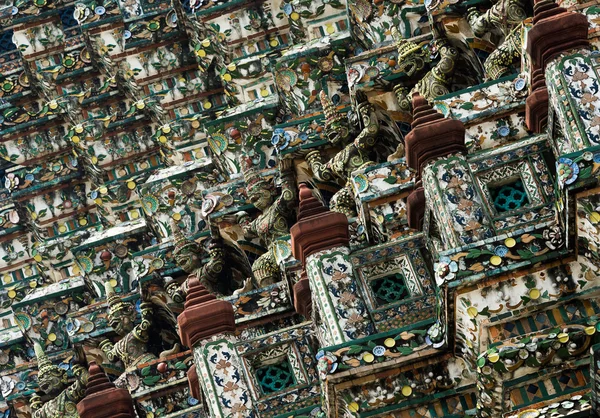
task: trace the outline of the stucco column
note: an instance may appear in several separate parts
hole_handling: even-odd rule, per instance
[[[232,305],[226,301],[218,299],[207,291],[196,278],[190,280],[184,311],[178,316],[179,332],[182,343],[193,350],[195,366],[188,371],[188,377],[191,393],[195,396],[199,396],[199,388],[204,394],[204,399],[210,410],[211,417],[226,418],[224,417],[247,418],[256,417],[249,389],[235,345],[237,341],[233,333],[236,327]]]
[[[437,224],[445,250],[455,248],[490,237],[493,233],[490,220],[484,211],[465,157],[466,149],[464,144],[465,128],[462,122],[445,118],[431,107],[424,98],[417,94],[413,98],[413,116],[412,129],[405,139],[408,166],[416,171],[416,180],[422,182],[423,192],[417,189],[409,200],[409,213],[411,217],[411,226],[417,227],[424,211],[419,205],[426,205],[431,210]]]
[[[583,14],[568,12],[563,8],[559,7],[551,0],[536,0],[534,6],[533,28],[527,33],[526,47],[531,63],[530,74],[532,90],[526,102],[526,123],[531,130],[537,133],[544,132],[547,125],[554,122],[547,120],[552,113],[568,139],[557,144],[558,155],[577,151],[590,145],[584,127],[586,123],[579,111],[596,104],[589,100],[594,93],[585,101],[582,89],[589,89],[593,83],[590,77],[595,78],[595,74],[591,67],[581,75],[575,75],[581,65],[587,66],[586,62],[592,63],[584,57],[589,54],[588,27],[588,20]],[[576,61],[568,63],[572,57]],[[549,105],[553,109],[549,113]],[[588,80],[580,79],[586,76]]]
[[[369,335],[376,331],[357,283],[350,257],[348,223],[346,215],[327,210],[313,195],[305,185],[300,185],[300,205],[298,221],[290,230],[294,257],[303,263],[309,285],[312,302],[312,309],[317,311],[321,319],[324,333],[321,337],[321,343],[326,346],[338,344]],[[297,309],[303,302],[296,297]],[[302,297],[308,297],[309,293],[305,292]],[[301,288],[307,287],[305,281]]]

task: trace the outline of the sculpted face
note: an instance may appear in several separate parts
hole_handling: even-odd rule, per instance
[[[350,134],[349,126],[347,121],[336,121],[327,126],[327,138],[330,143],[334,145],[341,143],[345,143]]]
[[[273,201],[272,196],[269,190],[264,188],[257,187],[250,191],[248,196],[250,200],[258,210],[263,211],[267,209],[271,205]]]
[[[46,371],[38,376],[38,384],[41,390],[45,393],[49,395],[55,394],[59,392],[63,389],[67,382],[66,371],[57,367],[53,367],[52,369]]]
[[[109,325],[113,328],[118,335],[122,336],[126,335],[133,330],[135,325],[134,320],[135,316],[135,312],[132,305],[127,303],[119,302],[117,308],[110,312],[108,316],[109,321]]]
[[[201,267],[201,258],[199,252],[183,249],[183,250],[175,252],[174,255],[175,260],[178,266],[188,273],[193,273]]]

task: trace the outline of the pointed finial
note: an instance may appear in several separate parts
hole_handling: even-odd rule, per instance
[[[178,224],[174,219],[171,219],[171,231],[173,238],[174,245],[176,246],[184,244],[187,241],[181,230],[181,229]]]
[[[34,345],[34,350],[37,360],[38,364],[38,368],[42,373],[42,370],[48,367],[52,366],[52,364],[44,350],[41,345],[37,342],[35,342]]]
[[[326,127],[337,121],[340,121],[344,119],[344,117],[336,108],[332,101],[322,89],[320,95],[320,99],[323,110],[324,115],[326,118]]]

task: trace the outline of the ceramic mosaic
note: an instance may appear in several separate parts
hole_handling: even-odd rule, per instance
[[[257,404],[257,409],[261,415],[274,416],[289,412],[314,403],[320,394],[318,387],[318,377],[315,369],[316,363],[311,341],[312,332],[305,323],[298,326],[288,328],[286,332],[276,332],[264,335],[258,339],[246,341],[237,345],[238,354],[242,355],[245,373],[251,383],[252,396]],[[276,362],[275,364],[288,363],[294,382],[285,388],[271,393],[265,394],[256,371],[265,365]],[[265,343],[269,348],[265,349]]]
[[[597,189],[578,195],[577,204],[577,239],[578,253],[583,255],[597,264],[600,256],[598,252],[597,243],[600,242],[599,238],[598,223],[596,216],[598,209],[600,209],[600,203]]]
[[[527,94],[528,80],[522,74],[516,77],[511,76],[481,85],[476,89],[468,89],[458,94],[451,94],[446,97],[437,99],[435,103],[435,108],[445,116],[460,120],[468,125],[473,121],[491,116],[494,114],[506,111],[508,109],[517,109],[522,108]]]
[[[337,343],[366,336],[374,332],[374,327],[368,315],[368,311],[364,301],[357,291],[357,286],[354,269],[349,258],[349,250],[343,247],[311,255],[307,261],[307,273],[312,286],[316,289],[321,297],[316,298],[321,316],[331,336],[330,341]]]
[[[194,356],[203,388],[208,396],[218,399],[218,404],[211,404],[211,415],[216,417],[237,416],[254,417],[253,402],[242,370],[241,361],[236,352],[234,342],[230,337],[226,339],[215,338],[194,349]]]
[[[426,196],[429,201],[436,202],[432,204],[440,212],[436,212],[436,219],[441,229],[444,242],[447,247],[457,247],[492,237],[491,222],[484,209],[468,167],[467,160],[458,156],[434,163],[426,168],[423,175]]]
[[[337,406],[337,415],[360,416],[360,414],[377,412],[389,404],[399,404],[401,409],[413,399],[426,395],[436,389],[450,390],[459,383],[448,371],[446,361],[440,361],[435,366],[425,365],[418,365],[413,368],[409,375],[404,375],[395,370],[389,370],[376,381],[365,383],[359,388],[340,390],[338,394],[340,400]],[[381,387],[382,381],[388,389],[386,390]]]
[[[401,327],[416,324],[431,318],[435,315],[435,289],[427,269],[425,261],[420,251],[423,244],[421,237],[416,236],[400,240],[393,241],[393,245],[387,244],[378,246],[353,254],[353,261],[359,277],[362,291],[368,304],[377,329],[382,332]],[[380,288],[378,282],[392,280],[390,276],[394,276],[394,281],[387,283],[385,290]]]
[[[525,312],[533,306],[559,300],[563,295],[594,288],[598,279],[597,269],[589,265],[573,262],[564,267],[556,267],[535,271],[525,275],[488,285],[478,290],[468,288],[458,294],[456,304],[457,344],[462,347],[463,356],[473,364],[478,356],[489,343],[503,341],[509,338],[527,334],[568,323],[573,320],[584,319],[597,309],[592,301],[584,301],[581,309],[575,302],[556,313],[551,310],[541,309],[533,324],[527,320],[519,323]]]
[[[37,342],[49,352],[66,349],[70,346],[70,342],[65,325],[67,313],[71,310],[77,310],[89,302],[90,298],[85,289],[83,278],[76,280],[59,283],[38,289],[14,305],[15,318],[22,332],[30,339]]]
[[[597,127],[598,1],[558,3],[589,21],[589,49],[565,12],[544,4],[545,19],[524,0],[479,1],[309,0],[260,1],[156,0],[21,0],[0,3],[0,418],[76,416],[74,404],[92,405],[97,370],[132,396],[129,401],[140,418],[257,417],[330,417],[586,416],[597,404],[598,263],[595,224],[600,146]],[[545,118],[543,96],[533,92],[534,61],[541,40],[557,53],[544,69],[549,93],[547,131],[531,134],[530,118]],[[464,123],[464,152],[448,154],[439,116]],[[423,142],[431,134],[440,142],[425,152],[418,144],[403,144],[410,131],[422,124]],[[408,228],[408,213],[425,216],[422,230]],[[119,399],[106,395],[99,406],[109,411]],[[417,185],[425,187],[425,203],[410,195]],[[560,33],[547,25],[569,28]]]
[[[557,57],[547,71],[546,78],[551,81],[549,91],[550,99],[555,109],[561,109],[556,115],[557,120],[569,139],[568,141],[560,141],[556,143],[561,154],[567,154],[582,150],[587,147],[597,145],[600,141],[600,134],[594,118],[596,108],[598,104],[597,88],[598,82],[596,56],[587,51],[583,51],[575,55],[565,55]]]

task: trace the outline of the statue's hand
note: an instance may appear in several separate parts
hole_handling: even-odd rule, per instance
[[[280,158],[279,161],[279,166],[280,172],[288,171],[292,169],[293,165],[293,159],[289,158]]]
[[[114,347],[113,343],[108,339],[104,339],[106,340],[101,341],[99,345],[99,347],[107,356],[109,361],[115,361],[115,355],[113,351]]]
[[[82,365],[76,364],[72,366],[72,370],[73,374],[75,377],[79,377],[83,375],[86,371],[86,370]]]

